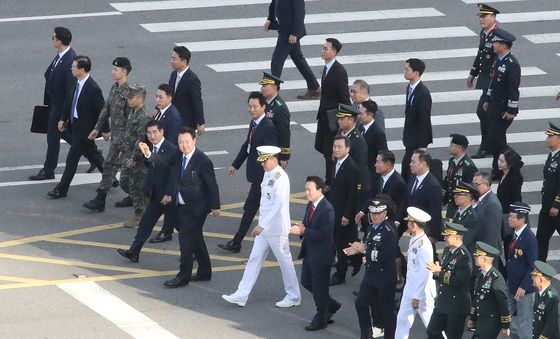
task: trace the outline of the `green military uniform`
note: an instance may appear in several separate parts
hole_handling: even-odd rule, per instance
[[[272,119],[277,131],[278,141],[278,145],[281,149],[281,152],[278,157],[280,161],[288,161],[290,158],[290,113],[285,101],[277,94],[275,97],[267,101],[265,109],[265,113],[268,118]],[[263,72],[263,77],[259,82],[263,87],[267,85],[275,85],[279,91],[280,87],[280,84],[284,82],[279,78],[266,72]]]
[[[471,306],[470,319],[474,323],[475,333],[473,338],[484,339],[496,339],[501,329],[508,329],[512,319],[508,307],[508,289],[505,280],[499,271],[492,265],[486,273],[480,272],[476,279],[473,302]],[[495,258],[499,258],[499,250],[483,242],[477,242],[477,248],[473,256],[486,256]]]
[[[470,294],[469,290],[470,286],[472,267],[472,261],[470,253],[462,243],[460,246],[452,250],[447,246],[444,250],[441,265],[441,270],[438,275],[434,275],[434,279],[438,281],[438,292],[435,302],[435,308],[427,328],[427,334],[430,339],[443,338],[441,332],[444,331],[449,339],[458,339],[462,337],[465,320],[470,310]],[[443,236],[462,234],[468,231],[462,225],[446,222]]]
[[[533,339],[560,339],[560,333],[558,303],[559,303],[558,295],[555,289],[550,285],[541,291],[536,293],[534,302]],[[556,274],[556,270],[551,266],[541,261],[536,260],[534,266],[534,270],[531,274],[536,276],[540,275],[545,277],[550,281]]]

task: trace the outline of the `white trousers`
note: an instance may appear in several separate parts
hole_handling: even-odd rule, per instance
[[[285,291],[290,300],[297,301],[301,301],[301,296],[298,279],[296,273],[292,260],[292,256],[290,251],[288,235],[268,236],[259,235],[255,239],[253,247],[242,278],[235,293],[235,295],[246,302],[270,250],[271,250],[279,263],[282,275]]]
[[[431,298],[424,298],[428,300],[421,300],[418,309],[416,310],[412,308],[412,298],[408,298],[404,296],[401,300],[400,308],[397,317],[397,326],[395,334],[395,339],[407,339],[409,336],[409,332],[412,325],[414,321],[415,315],[418,313],[425,327],[427,328],[429,322],[433,312],[434,308],[434,300]]]

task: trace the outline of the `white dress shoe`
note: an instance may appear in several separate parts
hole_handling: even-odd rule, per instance
[[[246,306],[246,301],[238,297],[234,294],[230,295],[222,295],[222,298],[228,302],[233,304],[237,304],[237,305],[242,307]]]
[[[301,302],[300,300],[291,300],[286,296],[284,299],[276,303],[276,307],[284,308],[295,307],[293,306],[298,306],[302,303]]]

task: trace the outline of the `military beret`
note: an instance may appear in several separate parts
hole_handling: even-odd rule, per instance
[[[279,85],[284,82],[281,79],[273,75],[266,72],[263,72],[263,76],[261,80],[260,79],[259,84],[264,85],[270,84]]]
[[[480,3],[477,5],[479,9],[477,16],[484,16],[488,14],[492,14],[495,15],[500,13],[499,10],[496,9],[488,5],[483,3]]]
[[[368,211],[371,213],[381,213],[387,210],[387,205],[382,203],[382,202],[375,200],[371,200],[368,204]]]
[[[451,139],[451,143],[462,146],[464,148],[466,148],[468,146],[469,142],[466,136],[459,134],[452,134],[450,135]]]
[[[444,225],[444,229],[442,233],[443,236],[456,235],[461,235],[469,230],[463,226],[463,225],[455,223],[449,222],[445,222]]]
[[[531,210],[530,206],[528,204],[521,202],[515,202],[510,205],[510,213],[515,213],[520,214],[529,215],[529,214]]]
[[[352,117],[357,117],[358,113],[359,113],[353,106],[344,104],[339,104],[338,112],[336,116],[337,118]]]
[[[115,58],[112,64],[117,67],[129,69],[131,69],[131,64],[129,59],[125,57],[118,57],[116,58]]]
[[[415,207],[408,207],[407,210],[407,217],[404,218],[404,220],[416,222],[416,223],[424,225],[425,224],[431,220],[431,216],[426,212],[419,208]]]
[[[499,250],[488,244],[481,241],[477,241],[476,244],[476,250],[472,255],[477,256],[498,257],[500,254]]]
[[[256,148],[259,155],[257,159],[258,162],[263,162],[281,152],[281,148],[274,146],[260,146]]]
[[[516,40],[516,37],[512,34],[500,28],[496,28],[494,32],[494,37],[492,38],[492,42],[501,42],[499,41],[507,42],[511,43]]]
[[[466,194],[470,194],[474,198],[478,198],[478,193],[479,193],[476,187],[469,183],[464,182],[460,180],[457,180],[455,187],[452,192],[455,194],[462,194],[460,193]]]
[[[532,271],[532,275],[535,275],[544,276],[550,279],[551,278],[555,276],[557,272],[556,271],[553,267],[546,263],[538,260],[537,259],[534,263],[534,270]]]
[[[560,124],[559,122],[555,122],[555,123],[549,121],[549,129],[546,131],[545,132],[546,135],[554,136],[555,135],[560,135],[560,128],[559,128],[556,126],[560,126]]]
[[[138,95],[142,95],[144,98],[146,94],[146,86],[141,84],[129,84],[129,87],[128,98],[132,98]]]

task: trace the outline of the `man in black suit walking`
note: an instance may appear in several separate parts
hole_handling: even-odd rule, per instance
[[[153,119],[160,123],[164,131],[164,137],[168,140],[177,145],[178,132],[182,123],[180,114],[176,106],[172,103],[174,96],[172,86],[165,84],[161,84],[156,92],[156,106],[157,112]]]
[[[358,105],[359,113],[358,118],[360,122],[359,129],[365,140],[367,145],[367,166],[370,177],[371,185],[371,192],[375,194],[381,191],[381,177],[376,172],[375,165],[377,157],[380,151],[388,150],[386,136],[384,130],[377,122],[378,105],[373,101],[367,100]],[[397,200],[395,203],[399,203]]]
[[[89,140],[88,135],[97,122],[99,115],[104,104],[104,99],[101,90],[95,81],[89,74],[91,67],[91,61],[89,57],[85,56],[76,56],[72,64],[71,70],[73,75],[77,78],[73,90],[69,92],[65,110],[58,123],[59,132],[64,132],[67,125],[71,133],[73,141],[68,152],[64,173],[60,181],[53,190],[48,193],[48,196],[55,199],[66,197],[70,184],[77,169],[79,160],[82,155],[86,155],[96,166],[103,173],[103,158],[101,154],[98,150],[94,140]]]
[[[252,119],[249,128],[246,140],[242,145],[240,150],[236,158],[228,169],[228,174],[232,177],[246,160],[246,180],[251,183],[251,186],[243,208],[243,213],[238,230],[233,239],[225,243],[217,245],[222,249],[236,253],[240,252],[242,242],[260,206],[261,188],[260,186],[263,178],[264,172],[263,168],[257,161],[258,153],[256,147],[266,145],[273,146],[277,146],[277,131],[271,119],[267,118],[265,114],[266,100],[264,96],[259,92],[251,92],[248,99],[248,109]]]
[[[179,132],[178,143],[181,154],[175,158],[175,163],[171,177],[176,188],[177,217],[181,258],[180,269],[176,277],[165,282],[164,285],[171,288],[187,285],[191,281],[210,281],[212,273],[210,259],[203,235],[203,228],[206,218],[209,213],[216,217],[220,215],[220,204],[219,191],[215,176],[213,163],[203,152],[196,147],[195,130],[188,127],[182,127]],[[198,266],[196,275],[192,276],[193,264],[193,254],[196,258]]]
[[[278,31],[278,39],[271,60],[271,74],[281,78],[284,63],[288,55],[289,55],[299,71],[307,82],[307,92],[302,95],[298,95],[298,99],[311,99],[318,98],[321,94],[319,90],[319,85],[301,50],[300,40],[306,35],[306,31],[304,22],[305,14],[305,4],[304,0],[272,0],[269,6],[269,13],[263,28],[265,32],[270,29]]]
[[[182,119],[182,125],[195,129],[200,136],[205,132],[205,123],[202,97],[201,92],[201,82],[196,74],[190,68],[191,53],[185,46],[177,46],[173,48],[171,60],[171,65],[173,70],[170,76],[169,82],[173,95],[173,104],[178,110]]]
[[[174,144],[164,138],[163,133],[163,129],[158,121],[150,120],[146,126],[146,134],[152,146],[152,151],[147,144],[140,142],[138,146],[146,158],[146,160],[149,164],[147,173],[145,177],[142,189],[144,193],[149,199],[149,203],[140,221],[137,233],[133,242],[128,250],[118,249],[118,253],[127,258],[133,262],[138,262],[140,252],[144,244],[150,235],[156,223],[164,212],[165,213],[164,224],[162,231],[155,239],[159,242],[171,240],[172,236],[174,221],[175,205],[173,202],[173,196],[176,189],[174,182],[170,180],[172,169],[178,150]],[[171,233],[162,232],[165,228],[170,229]]]
[[[304,329],[311,331],[327,328],[327,323],[342,305],[329,295],[329,280],[331,267],[334,260],[336,249],[334,242],[333,235],[335,220],[335,211],[331,204],[324,196],[325,185],[322,179],[316,176],[308,176],[306,182],[305,189],[306,197],[309,202],[302,222],[291,227],[291,233],[298,235],[303,239],[298,259],[303,259],[301,278],[301,283],[313,296],[317,312],[313,319]]]
[[[350,104],[350,98],[348,88],[348,76],[346,70],[336,59],[337,54],[341,51],[342,45],[337,39],[331,38],[327,38],[325,43],[323,44],[321,56],[325,62],[325,66],[323,70],[321,84],[321,97],[317,117],[317,129],[315,137],[315,149],[324,155],[326,171],[325,177],[328,185],[329,179],[332,175],[333,166],[332,151],[333,142],[338,126],[330,126],[327,111],[335,109],[338,109],[339,104]]]
[[[374,101],[370,96],[370,89],[369,85],[365,80],[361,79],[356,79],[350,87],[350,98],[352,102],[353,106],[359,109],[361,104],[367,101]],[[385,131],[385,120],[383,111],[378,107],[375,113],[375,120],[374,124],[379,126],[384,133]]]
[[[412,58],[407,60],[404,69],[404,78],[409,81],[409,85],[407,86],[405,116],[405,120],[403,132],[403,143],[405,147],[405,153],[403,157],[401,173],[406,182],[410,175],[410,161],[412,154],[415,149],[426,149],[433,141],[432,136],[431,113],[432,99],[428,89],[420,79],[425,69],[425,65],[423,61],[419,59]]]

